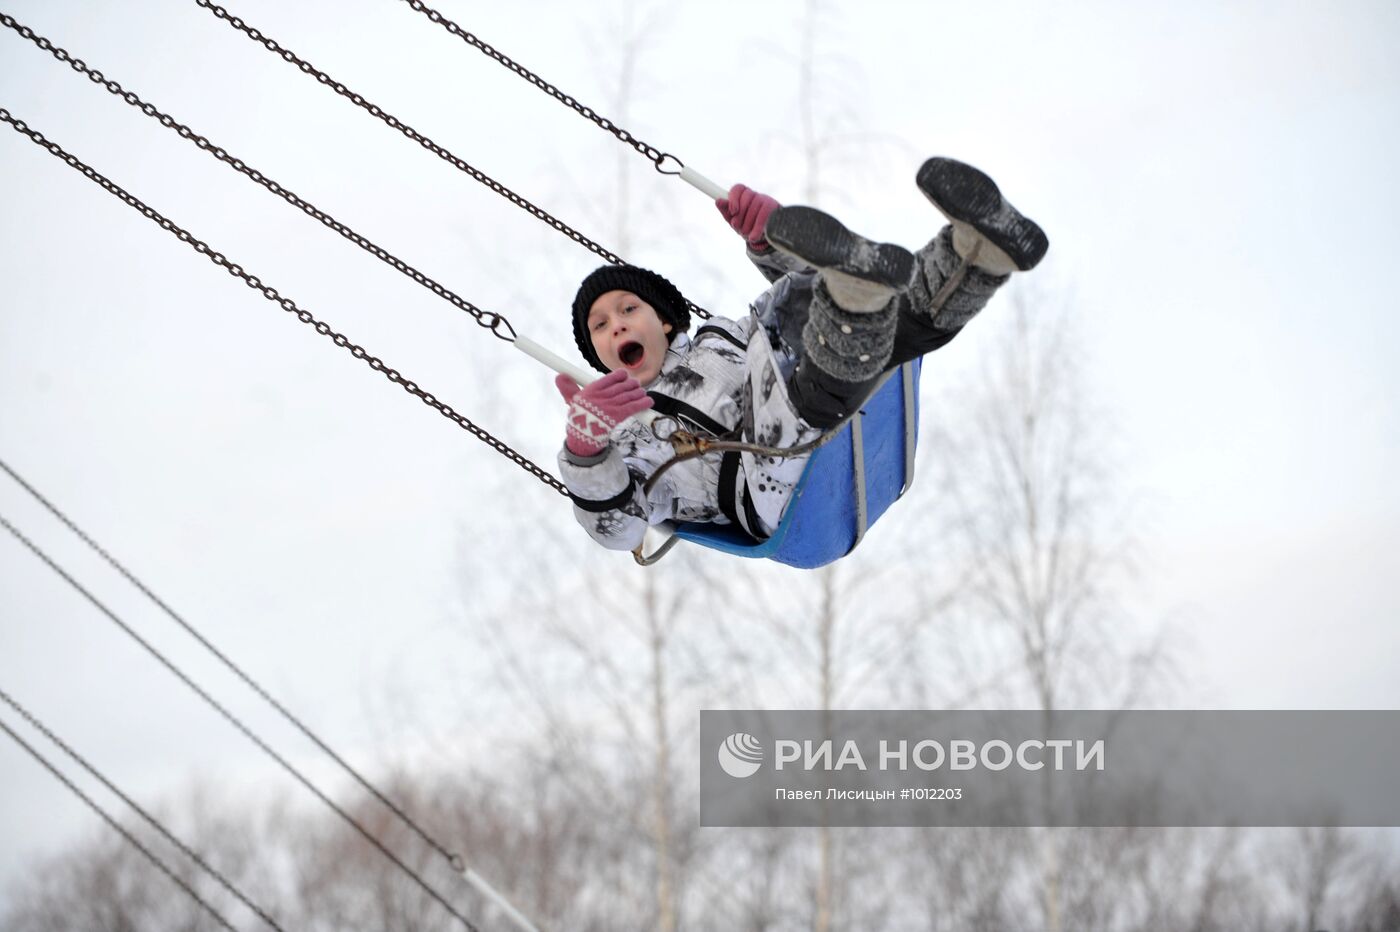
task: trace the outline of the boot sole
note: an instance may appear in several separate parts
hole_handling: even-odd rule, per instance
[[[992,179],[976,168],[949,158],[934,157],[927,160],[918,171],[915,181],[928,199],[948,218],[968,224],[1008,255],[1021,271],[1030,270],[1042,260],[1048,249],[1048,237],[1035,222],[1025,217],[1007,202]]]
[[[914,259],[911,253],[898,245],[871,241],[852,232],[830,215],[810,207],[792,206],[778,208],[767,219],[764,236],[774,247],[815,267],[840,272],[861,280],[898,288],[907,284],[913,276]]]

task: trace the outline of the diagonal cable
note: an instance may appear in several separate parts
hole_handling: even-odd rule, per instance
[[[0,525],[81,595],[92,605],[241,733],[409,877],[417,886],[438,903],[471,932],[481,932],[415,871],[339,805],[332,800],[295,767],[181,669],[125,622],[0,514]]]
[[[227,257],[176,224],[14,116],[6,109],[0,107],[0,119],[113,195],[232,275],[238,278],[302,322],[313,326],[317,333],[330,339],[394,383],[470,433],[562,495],[567,496],[568,491],[559,479],[400,373],[306,310]]]
[[[173,870],[72,782],[53,764],[1,719],[0,728],[109,825],[158,869],[201,907],[210,914],[221,927],[232,932],[238,932],[227,919],[205,900],[185,881],[175,874]]]
[[[54,733],[39,719],[7,693],[4,689],[0,687],[0,700],[9,706],[31,726],[42,734],[106,788],[129,806],[150,826],[212,877],[226,890],[263,920],[267,925],[282,932],[282,927],[267,913],[254,903],[222,874],[142,807]]]
[[[101,558],[224,665],[230,671],[281,715],[288,722],[326,754],[362,787],[387,808],[422,840],[447,860],[454,870],[462,871],[465,865],[461,855],[450,850],[418,824],[404,809],[391,800],[263,687],[72,520],[12,468],[4,459],[0,457],[0,468]]]
[[[627,263],[621,257],[600,245],[471,165],[448,149],[410,126],[285,47],[258,29],[211,0],[194,0],[197,4],[276,55],[378,119],[411,140],[551,227],[610,263],[619,265]],[[699,317],[710,318],[710,313],[686,299],[687,307]]]
[[[483,878],[468,867],[464,857],[433,836],[404,810],[364,776],[206,637],[80,527],[67,515],[0,457],[0,471],[4,472],[94,552],[215,657],[229,670],[270,705],[289,723],[312,742],[431,848],[447,860],[448,864],[482,894],[492,900],[522,929],[533,929],[526,918]]]

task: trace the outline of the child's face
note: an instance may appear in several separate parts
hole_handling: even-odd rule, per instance
[[[632,293],[614,289],[598,297],[591,307],[586,323],[595,352],[609,371],[624,369],[643,386],[649,385],[660,373],[669,344],[668,335],[672,330],[671,324],[662,322],[653,307]]]

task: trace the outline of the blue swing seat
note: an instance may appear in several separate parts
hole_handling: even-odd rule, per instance
[[[736,556],[771,559],[797,568],[817,568],[849,554],[859,543],[865,532],[912,484],[918,421],[918,390],[921,360],[915,359],[890,376],[857,416],[836,436],[813,453],[774,534],[765,541],[755,541],[735,526],[706,523],[676,524],[673,534],[683,540]]]

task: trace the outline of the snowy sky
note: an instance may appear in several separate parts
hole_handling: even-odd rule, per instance
[[[920,245],[937,224],[910,179],[925,155],[952,154],[984,167],[1051,234],[1052,253],[1038,276],[1075,302],[1094,384],[1121,421],[1125,467],[1146,506],[1141,534],[1152,556],[1138,600],[1193,638],[1201,707],[1400,708],[1400,494],[1389,478],[1400,471],[1400,304],[1386,275],[1400,246],[1400,6],[1387,2],[867,4],[818,19],[819,93],[833,138],[822,154],[816,200],[873,237]],[[442,654],[464,650],[442,623],[461,608],[462,561],[509,559],[489,533],[509,493],[538,505],[549,492],[510,466],[13,131],[0,130],[0,454],[357,760],[380,762],[394,714],[384,692],[431,682]],[[564,352],[572,348],[564,306],[596,259],[284,64],[188,1],[11,0],[6,12],[481,305]],[[543,376],[449,307],[7,31],[0,29],[0,104],[542,463],[553,461],[558,411]],[[706,199],[630,157],[595,128],[391,0],[231,0],[229,8],[490,174],[637,263],[667,270],[699,304],[738,315],[760,283]],[[740,180],[789,202],[801,199],[796,54],[804,4],[689,3],[654,17],[627,113],[612,112],[620,15],[603,4],[438,2],[443,12],[644,138],[725,184]],[[153,799],[200,776],[258,780],[266,765],[8,535],[0,535],[0,684],[129,789]],[[272,736],[278,726],[1,475],[0,512]],[[30,855],[59,847],[92,819],[8,740],[0,742],[0,889]],[[630,179],[633,237],[618,244],[595,192],[615,185],[620,164]],[[589,546],[561,505],[552,529]],[[971,332],[947,365],[975,361],[979,344]]]

